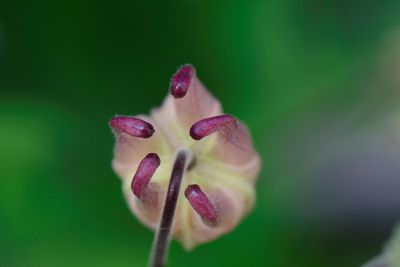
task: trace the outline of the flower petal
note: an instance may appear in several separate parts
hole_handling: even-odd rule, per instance
[[[177,144],[182,143],[182,137],[186,141],[190,143],[193,141],[188,138],[188,131],[193,123],[204,118],[222,114],[222,109],[218,100],[211,95],[198,79],[194,68],[192,73],[191,73],[186,94],[181,98],[176,99],[172,95],[168,95],[160,109],[153,110],[152,115],[153,119],[169,134],[172,130],[174,137],[170,137],[170,142],[173,144]],[[186,65],[181,68],[187,67]]]
[[[167,143],[158,129],[159,127],[150,118],[143,116],[139,116],[137,117],[152,124],[156,130],[152,137],[146,139],[134,137],[130,135],[123,132],[115,132],[115,136],[116,140],[114,148],[114,157],[112,162],[112,166],[114,170],[120,178],[132,180],[131,179],[135,172],[140,162],[148,153],[153,152],[157,152],[161,157],[169,152],[169,148]]]
[[[151,229],[157,229],[161,215],[163,204],[165,197],[165,192],[164,188],[161,183],[150,182],[146,189],[143,193],[140,200],[135,196],[130,189],[130,183],[126,180],[123,185],[123,192],[126,199],[128,203],[128,206],[133,213],[137,216],[140,221]]]
[[[209,165],[229,171],[238,175],[254,183],[261,167],[260,157],[254,149],[252,142],[251,137],[247,128],[243,123],[238,120],[236,124],[232,124],[226,128],[222,128],[216,133],[216,137],[214,140],[214,144],[204,157]]]
[[[184,124],[185,128],[189,128],[194,122],[203,118],[215,115],[221,114],[222,112],[221,106],[219,101],[210,94],[197,77],[196,70],[193,68],[193,72],[186,95],[181,99],[177,99],[174,101],[175,107],[175,111],[178,119]]]
[[[218,224],[212,225],[205,223],[203,219],[192,207],[188,201],[181,201],[179,208],[179,228],[175,229],[173,237],[181,242],[185,249],[190,250],[200,244],[208,242],[217,238],[233,229],[239,222],[246,212],[244,208],[242,199],[243,195],[228,188],[209,186],[202,186],[204,192],[209,198],[218,213]]]

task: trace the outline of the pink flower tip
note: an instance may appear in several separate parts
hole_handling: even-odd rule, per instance
[[[225,114],[226,115],[220,115],[203,119],[196,122],[191,126],[190,131],[190,136],[195,140],[199,140],[209,135],[225,128],[231,127],[235,125],[236,125],[236,120],[233,116]]]
[[[185,191],[185,196],[188,200],[192,207],[201,217],[208,225],[215,225],[218,221],[218,215],[216,210],[210,200],[197,184],[192,184],[187,187]]]
[[[160,164],[160,160],[159,156],[155,153],[148,153],[145,158],[140,162],[136,172],[132,180],[131,187],[132,192],[140,199],[144,191],[148,185],[153,175]]]
[[[176,98],[183,98],[186,94],[188,90],[191,81],[194,73],[194,69],[192,65],[186,64],[179,68],[172,78],[172,80],[170,86],[170,91],[172,95]]]
[[[149,123],[143,120],[136,118],[128,116],[116,116],[110,120],[109,124],[112,129],[117,133],[122,132],[135,137],[143,138],[147,138],[151,137],[154,133],[155,131],[152,125]]]

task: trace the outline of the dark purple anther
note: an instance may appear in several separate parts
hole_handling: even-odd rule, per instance
[[[140,199],[142,195],[143,192],[148,185],[150,181],[151,178],[160,164],[160,160],[159,156],[155,153],[150,153],[146,155],[146,156],[140,163],[134,176],[131,185],[131,189],[134,194]]]
[[[215,208],[207,196],[201,189],[197,184],[192,184],[187,187],[185,191],[185,196],[188,200],[193,208],[202,218],[204,220],[208,223],[212,225],[216,223],[218,218],[217,212],[216,212]]]
[[[172,78],[170,89],[171,94],[176,98],[181,98],[185,96],[188,90],[192,77],[194,73],[194,68],[190,65],[184,65],[176,72]]]
[[[147,138],[151,137],[154,133],[155,131],[152,125],[149,123],[143,120],[136,118],[128,116],[117,116],[113,118],[112,118],[109,123],[110,127],[116,132],[123,132],[134,137]]]
[[[236,120],[233,116],[229,115],[221,115],[213,117],[212,117],[200,120],[193,124],[190,129],[190,135],[193,139],[198,140],[199,140],[215,132],[224,128],[229,127],[236,125]]]

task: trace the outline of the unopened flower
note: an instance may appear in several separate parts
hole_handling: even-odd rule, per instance
[[[400,265],[400,226],[399,224],[394,232],[393,236],[386,246],[382,254],[361,267],[399,267]]]
[[[234,228],[253,206],[255,197],[254,186],[260,167],[260,159],[253,147],[250,135],[245,125],[234,117],[223,113],[220,103],[207,91],[198,79],[193,66],[185,65],[179,69],[172,79],[170,87],[170,93],[160,108],[152,110],[150,116],[117,116],[111,119],[110,125],[115,134],[116,142],[114,150],[113,168],[122,181],[124,194],[133,213],[146,225],[153,229],[162,230],[170,225],[172,237],[180,241],[186,249],[191,249],[197,245],[212,240]],[[159,239],[163,238],[160,232]]]

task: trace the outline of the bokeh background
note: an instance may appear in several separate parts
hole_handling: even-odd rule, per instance
[[[151,108],[159,105],[167,93],[170,77],[181,64],[190,63],[196,66],[200,78],[223,103],[225,110],[236,115],[248,124],[263,160],[263,169],[257,185],[258,200],[255,210],[231,233],[187,253],[174,241],[171,246],[169,266],[244,266],[333,267],[359,266],[378,254],[400,215],[400,0],[272,0],[268,1],[254,0],[224,1],[206,0],[154,1],[2,1],[0,8],[0,267],[125,266],[146,266],[153,235],[131,215],[122,196],[120,182],[111,169],[113,137],[106,123],[113,115],[147,113]]]

